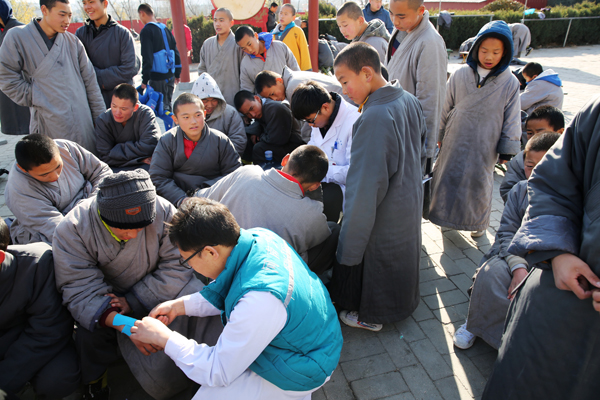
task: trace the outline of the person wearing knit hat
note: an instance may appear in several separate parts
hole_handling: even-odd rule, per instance
[[[83,382],[87,385],[85,392],[94,394],[95,398],[109,398],[106,375],[107,367],[119,358],[119,351],[143,388],[154,398],[168,398],[185,389],[191,382],[183,375],[160,349],[128,338],[129,331],[125,316],[138,319],[148,314],[151,309],[159,303],[201,290],[204,285],[192,273],[190,269],[180,263],[178,250],[170,243],[165,227],[175,213],[175,208],[166,200],[158,195],[148,173],[143,168],[109,175],[100,184],[97,196],[82,201],[64,219],[56,229],[53,246],[57,286],[62,294],[63,301],[77,323],[76,344],[80,362]],[[201,341],[215,343],[222,327],[218,318],[192,318],[177,320],[175,329],[185,334],[191,334]]]

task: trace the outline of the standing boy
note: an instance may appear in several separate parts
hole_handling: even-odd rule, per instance
[[[270,32],[274,29],[277,24],[276,19],[276,15],[278,7],[278,4],[274,2],[273,1],[270,5],[268,12],[267,29],[268,32]]]
[[[387,30],[391,35],[394,28],[390,13],[382,5],[382,0],[370,0],[367,4],[363,10],[363,14],[366,21],[369,22],[374,19],[378,19],[382,21],[385,25]]]
[[[295,25],[294,21],[296,14],[296,8],[291,4],[283,4],[280,13],[280,23],[272,32],[276,40],[280,40],[288,46],[294,55],[301,70],[304,71],[312,70],[312,66],[306,38],[303,30],[299,27]]]
[[[133,84],[133,78],[139,70],[139,62],[135,54],[134,41],[131,34],[126,28],[114,21],[108,13],[108,0],[83,0],[83,8],[89,18],[83,26],[77,29],[75,34],[82,42],[91,61],[94,66],[98,82],[106,107],[110,108],[113,90],[118,84],[125,83]]]
[[[244,53],[242,49],[236,45],[236,41],[233,33],[231,29],[234,23],[233,16],[230,10],[226,8],[218,8],[214,14],[214,27],[216,35],[207,39],[203,44],[199,54],[200,58],[198,68],[198,74],[207,73],[215,79],[224,98],[227,104],[233,106],[233,99],[235,95],[240,89],[240,66]]]
[[[377,51],[380,57],[380,63],[385,64],[386,58],[385,58],[390,36],[383,22],[377,18],[367,23],[359,5],[353,1],[348,1],[338,10],[336,18],[338,27],[345,38],[353,42],[364,42],[373,46]]]
[[[92,153],[96,152],[93,121],[106,109],[97,81],[93,66],[86,54],[84,47],[76,37],[66,31],[70,23],[72,14],[68,0],[40,0],[42,17],[33,19],[26,27],[9,30],[0,49],[0,90],[18,105],[30,107],[31,116],[30,125],[30,133],[40,133],[56,139],[67,139],[77,143]]]
[[[282,71],[285,66],[295,71],[300,70],[296,59],[288,46],[278,41],[274,41],[272,33],[263,33],[257,34],[249,26],[241,26],[236,30],[235,37],[236,44],[247,54],[243,58],[240,67],[240,90],[254,91],[254,83],[256,75],[261,71],[265,70],[274,71]]]
[[[524,91],[520,94],[521,110],[530,114],[539,107],[546,105],[552,106],[562,110],[564,95],[562,88],[562,82],[557,73],[550,69],[544,71],[542,66],[538,63],[532,62],[525,65],[522,71],[523,77],[527,83]]]
[[[439,139],[441,151],[434,167],[432,185],[432,198],[429,217],[434,224],[454,229],[472,231],[471,236],[478,237],[484,235],[489,223],[492,199],[494,167],[499,158],[503,164],[519,151],[521,134],[519,82],[508,68],[512,55],[512,35],[508,26],[504,21],[493,21],[482,27],[467,58],[467,64],[453,73],[448,82],[446,97],[441,119]]]
[[[421,242],[422,180],[422,163],[425,157],[425,145],[426,127],[420,104],[414,96],[403,90],[397,82],[388,83],[381,74],[381,64],[376,50],[366,43],[352,43],[339,53],[334,63],[335,75],[348,95],[359,107],[361,114],[353,126],[351,161],[346,180],[346,202],[337,254],[339,265],[335,266],[330,289],[333,301],[343,309],[339,316],[346,325],[377,331],[383,328],[381,324],[404,320],[413,313],[419,302],[419,273]]]
[[[171,33],[164,24],[158,22],[155,17],[153,9],[149,4],[143,3],[138,8],[139,18],[145,26],[140,32],[140,36],[142,60],[142,89],[145,89],[147,85],[151,86],[154,90],[163,94],[163,102],[165,111],[172,111],[172,97],[175,85],[179,83],[180,79],[181,67],[180,55],[176,45],[175,39]]]

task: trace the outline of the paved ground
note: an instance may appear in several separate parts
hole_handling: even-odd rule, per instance
[[[480,398],[497,354],[492,348],[480,340],[468,351],[456,350],[452,344],[452,333],[464,321],[468,308],[467,290],[471,283],[471,278],[483,255],[491,246],[504,206],[497,191],[502,178],[502,172],[495,175],[495,186],[491,224],[486,235],[476,240],[472,240],[468,232],[444,230],[428,222],[423,222],[423,242],[420,285],[422,301],[413,315],[403,322],[385,325],[381,332],[375,333],[343,327],[344,343],[340,363],[329,382],[312,396],[314,400],[386,399],[391,400],[426,399],[476,399]],[[536,50],[524,60],[540,62],[546,68],[553,68],[563,80],[565,94],[564,109],[568,120],[593,96],[600,93],[600,45]],[[111,379],[119,382],[113,386],[113,399],[140,399],[147,398],[128,374],[127,367],[121,364],[111,369]],[[0,146],[0,168],[8,168],[14,159],[13,150],[17,138],[0,135],[0,140],[8,138],[8,145]],[[4,217],[12,215],[5,205],[3,196],[6,179],[0,176],[0,216]],[[460,66],[455,52],[450,59],[451,72]],[[181,85],[181,89],[190,85]]]

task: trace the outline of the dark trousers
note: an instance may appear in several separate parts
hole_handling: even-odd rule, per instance
[[[108,366],[120,358],[117,340],[117,334],[119,334],[115,329],[109,328],[98,328],[91,332],[78,324],[75,337],[75,344],[81,366],[81,375],[83,384],[87,384],[101,377],[103,373],[107,370]]]
[[[323,191],[323,196],[324,210],[323,212],[326,216],[328,221],[338,223],[340,219],[340,214],[343,210],[343,200],[344,198],[342,190],[340,186],[334,183],[320,183]]]
[[[265,152],[269,150],[273,152],[273,162],[280,164],[284,157],[295,149],[301,145],[299,144],[289,142],[283,145],[275,145],[260,141],[255,144],[254,145],[249,137],[248,138],[247,145],[242,158],[247,161],[251,161],[255,164],[266,163]]]
[[[164,80],[149,80],[148,85],[152,87],[154,90],[163,94],[163,103],[165,111],[172,111],[172,98],[175,86],[174,79],[176,78],[172,77]]]
[[[339,308],[347,310],[356,311],[360,309],[360,305],[362,293],[362,288],[364,261],[357,265],[351,266],[343,265],[334,260],[333,271],[332,277],[328,289],[332,300]]]
[[[316,246],[308,250],[308,262],[307,262],[309,269],[318,275],[320,275],[332,267],[335,259],[339,235],[341,228],[337,223],[328,221],[328,224],[332,234],[323,242]]]

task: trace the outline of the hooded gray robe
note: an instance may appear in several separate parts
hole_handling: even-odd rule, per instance
[[[204,285],[193,275],[193,270],[179,264],[179,250],[170,243],[164,222],[169,222],[176,210],[164,198],[156,196],[156,217],[154,222],[139,232],[136,238],[123,242],[118,242],[107,229],[100,218],[96,198],[87,199],[73,209],[57,227],[53,243],[57,289],[62,292],[63,301],[76,321],[87,330],[93,332],[101,315],[110,307],[108,293],[116,293],[125,296],[134,313],[145,315],[153,308],[160,303],[202,290]],[[167,399],[182,390],[182,386],[189,382],[183,373],[163,351],[144,357],[126,335],[118,334],[119,347],[132,372],[145,390],[156,399]],[[215,344],[223,326],[218,317],[196,318],[180,316],[169,327],[202,343]]]
[[[504,202],[506,203],[510,190],[519,182],[527,179],[524,169],[524,151],[521,151],[510,160],[507,164],[507,170],[504,177],[499,189],[500,194]]]
[[[410,316],[419,304],[419,272],[421,245],[421,216],[423,196],[422,179],[422,163],[426,156],[425,145],[426,125],[421,106],[415,97],[402,89],[398,81],[393,81],[370,95],[353,127],[352,159],[346,180],[345,207],[337,253],[337,259],[343,270],[356,269],[364,262],[359,284],[358,302],[340,295],[344,290],[343,276],[336,277],[335,268],[330,288],[332,300],[344,308],[351,310],[358,304],[359,320],[372,323],[388,323],[402,320]]]
[[[497,360],[483,395],[485,400],[506,399],[596,399],[600,390],[600,319],[590,299],[579,300],[573,292],[556,288],[551,265],[552,258],[562,253],[571,253],[587,264],[596,276],[600,276],[600,135],[600,97],[596,97],[586,104],[574,118],[564,133],[535,168],[529,182],[529,205],[521,226],[509,248],[511,253],[525,257],[530,265],[537,263],[532,273],[526,278],[509,309],[505,330]]]
[[[240,90],[247,90],[253,93],[255,92],[254,82],[257,74],[264,70],[278,72],[282,71],[286,66],[294,71],[300,71],[296,58],[287,45],[279,41],[273,40],[269,49],[267,51],[266,62],[257,57],[251,58],[247,53],[243,57],[240,68]]]
[[[521,23],[508,24],[513,36],[513,42],[514,46],[513,51],[513,57],[517,58],[521,56],[521,53],[526,51],[529,46],[531,42],[531,33],[528,27]]]
[[[209,37],[203,44],[199,55],[200,59],[198,67],[198,74],[205,72],[214,78],[220,89],[227,104],[234,106],[233,100],[235,95],[240,89],[240,67],[244,54],[243,50],[236,44],[234,34],[230,31],[229,35],[221,47],[218,43],[217,36]]]
[[[98,190],[99,183],[112,172],[108,166],[77,144],[66,140],[56,140],[63,163],[62,171],[57,182],[52,183],[39,181],[20,169],[15,162],[12,167],[4,193],[6,204],[15,217],[10,230],[13,243],[18,244],[26,244],[39,241],[51,243],[56,228],[66,214],[82,200],[95,195]]]
[[[540,74],[534,79],[529,82],[520,96],[521,102],[521,109],[529,115],[537,108],[546,105],[552,106],[562,110],[564,97],[564,93],[562,87],[562,82],[556,73],[551,69],[547,69]]]
[[[409,33],[401,32],[396,29],[388,43],[386,65],[390,80],[398,80],[403,89],[416,96],[423,108],[423,113],[427,123],[427,158],[433,158],[437,147],[437,142],[439,123],[446,92],[447,72],[448,59],[445,44],[443,39],[429,20],[429,12],[425,11],[422,21],[416,29]],[[392,56],[393,43],[398,38],[400,45]]]
[[[97,144],[98,157],[112,167],[119,168],[135,169],[144,164],[143,160],[152,156],[155,148],[162,134],[154,113],[151,108],[140,103],[138,108],[124,126],[114,120],[111,109],[106,110],[96,121],[95,129]]]
[[[205,125],[201,136],[189,159],[186,156],[184,148],[184,132],[177,126],[165,133],[160,139],[152,158],[149,172],[158,194],[177,206],[186,196],[186,192],[193,191],[199,188],[210,186],[224,176],[232,172],[241,166],[240,157],[230,140],[222,133],[212,129]]]
[[[3,45],[0,49],[0,89],[17,104],[30,107],[31,116],[30,133],[40,133],[56,139],[67,139],[75,142],[93,153],[97,152],[93,122],[106,108],[97,81],[93,66],[86,53],[83,44],[72,34],[67,32],[56,35],[54,44],[50,51],[32,20],[28,25],[11,29],[5,37]]]
[[[384,23],[380,19],[375,19],[368,22],[368,26],[362,34],[352,39],[352,42],[362,42],[370,44],[376,49],[380,56],[381,63],[385,66],[386,60],[386,54],[390,37],[389,33],[386,28]]]

